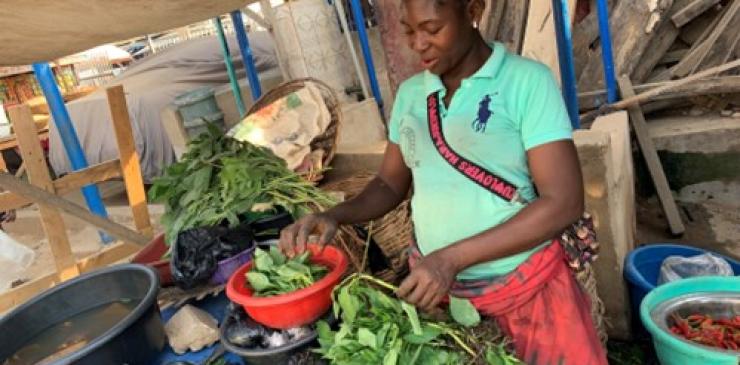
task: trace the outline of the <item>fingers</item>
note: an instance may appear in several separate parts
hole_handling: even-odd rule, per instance
[[[319,239],[318,244],[323,247],[329,243],[333,239],[336,234],[337,230],[337,226],[330,222],[325,222],[323,226],[323,231]]]
[[[423,292],[423,295],[417,305],[420,308],[424,311],[428,311],[431,307],[431,305],[437,295],[437,291],[432,289],[434,288],[426,288],[428,289]]]
[[[294,249],[299,253],[303,253],[306,249],[308,240],[310,235],[315,229],[317,224],[316,219],[312,216],[307,216],[303,222],[300,226],[298,230],[297,236],[295,240],[295,244]]]
[[[297,234],[298,228],[298,223],[294,223],[287,227],[282,230],[280,234],[279,249],[285,254],[290,257],[295,256],[295,242]]]
[[[412,270],[412,273],[404,279],[395,294],[400,298],[407,301],[406,299],[416,286],[417,285],[416,281],[417,279],[415,275],[414,275]]]

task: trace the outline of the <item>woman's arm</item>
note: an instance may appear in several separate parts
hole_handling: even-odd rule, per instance
[[[369,221],[381,217],[392,210],[406,198],[411,182],[411,172],[405,164],[398,144],[388,142],[381,167],[377,175],[363,190],[359,195],[336,206],[324,212],[307,216],[281,231],[280,247],[286,253],[291,254],[305,250],[309,235],[316,232],[321,234],[319,244],[326,244],[332,239],[340,224],[351,224]]]
[[[389,142],[386,148],[383,161],[376,177],[372,180],[368,184],[359,195],[334,207],[323,214],[334,218],[339,224],[351,224],[365,222],[381,217],[392,210],[402,202],[407,195],[411,182],[411,172],[405,164],[400,149],[398,145]]]
[[[427,309],[435,307],[448,291],[459,272],[473,265],[507,257],[535,247],[545,241],[554,237],[570,224],[576,221],[583,212],[583,190],[581,172],[576,150],[572,141],[566,140],[549,143],[527,150],[530,171],[540,197],[506,222],[476,235],[434,252],[424,258],[403,283],[399,289],[398,295],[410,303]]]

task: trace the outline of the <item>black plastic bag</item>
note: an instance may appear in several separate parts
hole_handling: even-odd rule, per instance
[[[206,283],[214,274],[218,267],[218,262],[234,256],[254,246],[254,236],[251,226],[247,223],[243,223],[236,227],[230,228],[222,225],[213,227],[203,227],[190,229],[183,231],[179,234],[172,248],[172,254],[171,265],[173,277],[177,285],[183,289],[190,289]]]

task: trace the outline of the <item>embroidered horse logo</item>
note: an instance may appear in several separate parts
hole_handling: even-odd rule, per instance
[[[493,113],[490,109],[489,106],[491,102],[491,95],[485,95],[485,97],[480,101],[476,119],[472,122],[472,127],[475,132],[484,133],[488,122]]]

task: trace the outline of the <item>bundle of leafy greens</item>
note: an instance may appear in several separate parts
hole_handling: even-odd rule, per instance
[[[329,271],[326,266],[310,263],[310,251],[306,251],[302,254],[289,259],[275,246],[271,246],[269,252],[256,248],[254,256],[254,266],[245,274],[249,284],[253,290],[253,295],[259,297],[267,297],[291,292],[308,287],[326,275]]]
[[[473,306],[466,300],[460,299],[451,310],[454,319],[463,319],[464,323],[451,323],[447,321],[436,321],[420,316],[413,306],[387,295],[383,290],[397,290],[393,286],[367,275],[355,273],[334,290],[334,315],[342,320],[338,331],[333,331],[326,322],[317,322],[320,348],[316,351],[332,364],[341,365],[379,364],[388,365],[404,364],[447,365],[472,364],[489,365],[518,365],[524,364],[507,352],[505,340],[494,326],[484,326]]]
[[[251,213],[256,204],[283,207],[295,217],[308,213],[313,209],[325,208],[333,204],[331,197],[286,167],[285,162],[267,149],[226,137],[216,126],[210,125],[208,131],[189,143],[188,149],[180,161],[168,167],[163,175],[155,180],[148,194],[151,201],[165,203],[165,213],[162,217],[167,244],[173,243],[179,232],[190,228],[214,226],[225,222],[231,227],[235,227]]]

